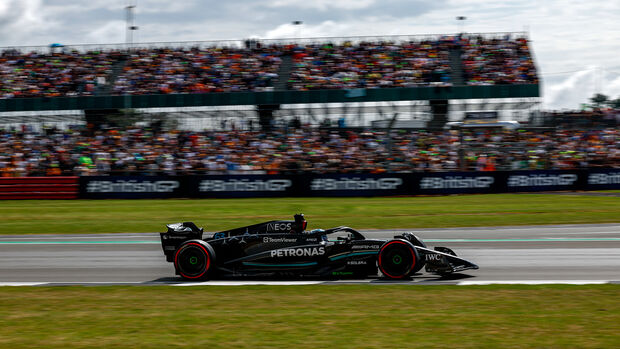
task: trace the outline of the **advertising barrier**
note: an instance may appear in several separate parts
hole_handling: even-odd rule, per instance
[[[189,177],[162,176],[93,176],[91,177],[80,177],[79,184],[80,197],[92,199],[107,199],[111,198],[120,199],[165,198],[170,198],[191,197],[191,192],[187,186]]]
[[[213,175],[211,176],[202,176],[188,177],[189,188],[188,193],[190,197],[209,198],[216,198],[223,197],[232,198],[255,197],[285,197],[296,196],[305,189],[304,183],[300,176],[250,175],[252,176],[242,175]]]
[[[215,175],[193,176],[96,176],[79,178],[80,198],[99,199],[117,198],[124,199],[153,198],[240,198],[263,197],[321,197],[423,195],[434,195],[480,193],[524,192],[620,189],[620,169],[594,169],[590,170],[542,171],[456,172],[397,173],[379,174],[323,174],[273,175]]]
[[[78,177],[0,177],[0,199],[77,199],[79,194],[78,181]]]

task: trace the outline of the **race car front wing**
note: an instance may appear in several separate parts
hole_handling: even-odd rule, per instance
[[[425,262],[425,268],[426,272],[439,274],[440,275],[444,275],[471,269],[479,269],[478,265],[477,265],[457,256],[452,250],[446,247],[437,247],[433,250],[425,247],[416,246],[416,250],[420,253],[421,257]]]

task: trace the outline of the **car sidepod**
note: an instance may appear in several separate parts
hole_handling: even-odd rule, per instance
[[[328,245],[320,237],[307,234],[279,234],[255,234],[239,235],[227,238],[213,240],[209,241],[214,247],[218,255],[226,256],[224,260],[220,259],[218,267],[222,273],[234,276],[274,274],[280,272],[297,272],[307,274],[308,270],[312,270],[322,263],[327,252]]]
[[[328,241],[326,236],[319,234],[262,234],[260,235],[243,235],[230,238],[213,240],[209,242],[215,249],[219,259],[217,268],[221,273],[231,276],[258,276],[311,277],[340,278],[377,276],[376,258],[379,248],[384,241],[365,240],[359,241]],[[226,256],[225,261],[219,256]]]

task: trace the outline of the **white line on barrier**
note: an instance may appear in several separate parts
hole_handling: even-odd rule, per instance
[[[0,287],[5,286],[37,286],[47,284],[44,282],[0,282]]]

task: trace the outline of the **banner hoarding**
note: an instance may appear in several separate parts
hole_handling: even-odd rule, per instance
[[[381,174],[309,174],[287,175],[215,175],[193,176],[132,176],[120,177],[108,176],[80,177],[80,197],[93,199],[104,198],[132,199],[136,198],[240,198],[263,197],[349,197],[415,195],[435,195],[489,193],[559,191],[620,189],[620,169],[594,169],[590,170],[540,171],[456,172],[393,173]]]

